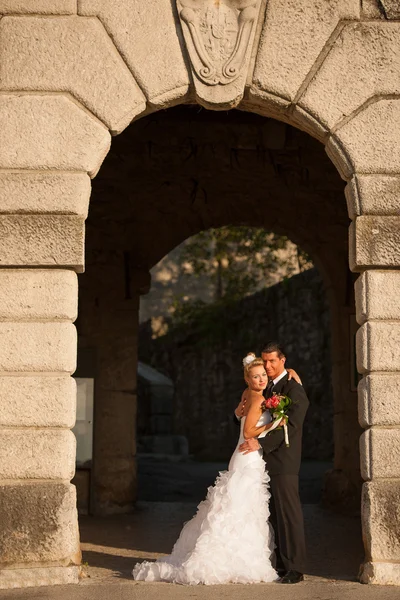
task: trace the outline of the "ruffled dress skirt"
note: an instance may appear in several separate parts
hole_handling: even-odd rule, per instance
[[[199,504],[196,515],[185,524],[170,555],[159,559],[155,562],[144,562],[136,564],[132,573],[135,580],[154,581],[164,581],[190,585],[201,584],[251,583],[272,582],[278,577],[270,562],[274,546],[273,530],[268,521],[269,515],[269,492],[268,485],[269,477],[265,470],[265,462],[254,452],[249,463],[244,455],[237,456],[238,467],[220,473],[214,485],[209,488],[206,499]]]

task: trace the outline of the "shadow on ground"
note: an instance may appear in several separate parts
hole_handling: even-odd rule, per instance
[[[132,514],[102,518],[80,517],[80,530],[84,562],[88,563],[87,572],[90,578],[95,581],[122,579],[132,580],[131,571],[136,562],[144,560],[154,560],[163,555],[170,553],[184,522],[190,519],[196,511],[197,504],[205,497],[207,487],[213,484],[217,473],[228,466],[223,463],[197,463],[193,461],[168,461],[153,457],[139,457],[139,481],[140,499]],[[300,491],[304,509],[309,563],[307,574],[309,578],[337,581],[356,581],[363,554],[361,535],[360,518],[333,514],[320,508],[321,490],[324,473],[332,466],[328,463],[303,462],[300,480]]]
[[[138,503],[136,513],[129,515],[121,515],[104,518],[82,517],[80,521],[83,560],[88,563],[87,573],[93,580],[116,578],[131,579],[131,570],[136,562],[144,560],[152,560],[170,552],[184,522],[193,516],[196,509],[196,504],[163,502],[151,503]],[[311,578],[320,578],[328,580],[356,581],[360,563],[362,562],[363,554],[359,519],[333,514],[320,508],[316,505],[304,505],[304,510],[309,560],[307,575]]]

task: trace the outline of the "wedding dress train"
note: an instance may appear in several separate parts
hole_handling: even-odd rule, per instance
[[[213,487],[209,487],[206,499],[199,504],[195,516],[185,524],[171,554],[152,562],[146,561],[135,565],[132,574],[136,580],[173,582],[181,584],[213,584],[270,582],[276,580],[278,576],[271,564],[270,558],[274,548],[273,531],[268,521],[270,493],[268,487],[269,478],[260,452],[252,452],[246,455],[239,452],[238,447],[244,441],[243,433],[245,416],[241,420],[239,441],[229,463],[228,471],[220,472]],[[269,413],[263,413],[256,426],[260,426],[270,421]]]

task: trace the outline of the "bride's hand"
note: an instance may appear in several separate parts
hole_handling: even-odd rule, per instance
[[[247,400],[246,399],[246,394],[247,390],[245,390],[242,395],[241,400],[238,405],[234,412],[235,412],[236,417],[239,419],[241,419],[243,410]]]
[[[302,382],[299,376],[295,370],[288,368],[287,367],[288,376],[288,380],[292,379],[292,378],[298,383],[302,386]]]

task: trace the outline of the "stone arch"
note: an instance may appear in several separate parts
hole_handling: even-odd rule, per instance
[[[1,263],[0,328],[0,387],[6,400],[0,412],[3,442],[0,449],[2,512],[2,588],[77,581],[80,557],[74,491],[69,483],[74,461],[74,442],[68,430],[73,420],[74,389],[69,376],[74,370],[77,282],[73,272],[84,269],[84,225],[90,193],[89,177],[95,176],[108,150],[112,134],[120,133],[135,117],[179,103],[197,103],[218,110],[236,107],[288,122],[322,141],[342,177],[348,182],[346,192],[350,218],[350,269],[361,274],[356,284],[357,318],[361,326],[357,339],[357,366],[364,376],[359,387],[360,423],[366,430],[361,439],[363,489],[363,523],[366,555],[363,582],[400,584],[400,538],[391,534],[399,529],[398,498],[400,487],[400,466],[395,459],[400,433],[400,415],[397,407],[400,335],[398,298],[400,257],[398,200],[400,175],[399,124],[399,13],[391,2],[377,2],[305,0],[288,4],[278,0],[254,0],[245,19],[245,43],[238,47],[237,79],[209,84],[200,79],[189,26],[181,13],[192,1],[153,0],[109,3],[104,0],[36,0],[18,3],[0,2],[0,43],[1,47],[0,116]],[[239,23],[244,4],[231,0],[223,0],[224,13]],[[23,536],[8,535],[22,526]]]

